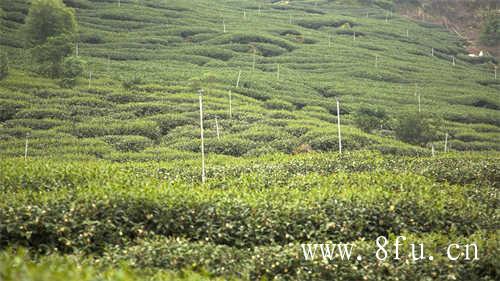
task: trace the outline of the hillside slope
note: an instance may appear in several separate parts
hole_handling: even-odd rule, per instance
[[[34,75],[29,51],[22,49],[22,24],[29,7],[27,0],[2,1],[3,10],[1,46],[11,57],[12,75],[0,84],[2,155],[23,156],[26,133],[30,133],[30,155],[81,157],[95,157],[118,160],[135,159],[151,159],[180,153],[188,157],[199,150],[198,88],[204,88],[205,123],[208,152],[238,156],[278,152],[291,153],[299,147],[322,151],[337,150],[336,97],[340,99],[344,150],[370,149],[399,154],[429,154],[431,150],[403,143],[394,138],[393,127],[402,116],[417,111],[420,95],[422,113],[432,118],[437,131],[432,142],[438,151],[443,149],[445,134],[449,133],[451,150],[499,150],[500,128],[499,82],[493,78],[492,58],[470,59],[459,38],[437,25],[415,22],[392,14],[376,6],[356,6],[327,1],[189,1],[103,1],[73,0],[64,2],[76,9],[80,30],[79,55],[87,61],[86,71],[75,89],[61,89],[56,81]],[[355,112],[361,107],[384,110],[390,115],[384,128],[366,134],[353,123]],[[229,92],[232,92],[232,113],[229,117]],[[216,135],[216,117],[220,132],[220,141]]]

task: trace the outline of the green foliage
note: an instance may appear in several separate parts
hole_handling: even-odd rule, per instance
[[[370,132],[377,129],[383,129],[387,124],[388,120],[388,116],[384,109],[378,108],[373,109],[371,108],[363,107],[358,110],[355,114],[355,120],[356,126],[366,132]]]
[[[61,77],[67,69],[64,69],[64,59],[73,52],[73,45],[71,40],[69,36],[62,35],[62,36],[51,37],[47,39],[47,41],[41,45],[39,45],[32,49],[32,53],[35,59],[38,64],[38,72],[49,77],[54,78]],[[74,59],[71,63],[75,63]]]
[[[62,0],[33,0],[26,19],[25,31],[27,40],[31,45],[40,45],[46,43],[51,37],[55,37],[63,35],[73,36],[76,31],[77,25],[73,9],[66,7]]]
[[[76,78],[83,74],[84,68],[84,61],[81,59],[77,57],[71,56],[73,57],[66,57],[63,62],[62,67],[62,76],[61,85],[66,88],[71,88],[75,86],[76,84]]]
[[[500,44],[500,14],[496,11],[492,11],[487,13],[484,19],[483,25],[481,30],[480,37],[481,42],[486,45],[493,46]]]
[[[401,117],[395,127],[396,137],[406,142],[414,144],[425,145],[430,141],[435,138],[435,133],[428,118],[426,118],[423,114],[419,113],[409,113]]]
[[[9,63],[7,55],[3,52],[0,52],[0,81],[4,79],[8,76],[9,72]]]

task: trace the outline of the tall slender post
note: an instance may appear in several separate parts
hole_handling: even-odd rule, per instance
[[[421,110],[421,96],[422,95],[418,94],[418,111],[420,114]]]
[[[455,66],[456,64],[455,60],[455,56],[452,56],[452,65]]]
[[[255,69],[256,61],[256,49],[254,46],[253,52],[253,56],[252,71],[256,70]]]
[[[409,35],[409,31],[410,30],[406,29],[406,36],[408,39]]]
[[[292,24],[292,16],[290,13],[289,18],[289,24]]]
[[[75,53],[76,57],[80,56],[79,55],[79,46],[78,42],[76,42]]]
[[[216,115],[215,119],[216,127],[216,131],[217,139],[220,140],[220,134],[218,121],[218,117]]]
[[[496,81],[497,79],[497,68],[499,67],[495,66],[494,69],[494,77]]]
[[[277,64],[277,78],[279,81],[280,77],[280,64]]]
[[[25,147],[24,154],[24,158],[25,162],[27,160],[28,152],[28,143],[29,133],[26,134]]]
[[[224,18],[222,22],[223,24],[223,33],[226,33],[226,26]]]
[[[92,71],[89,71],[89,81],[88,88],[90,89],[91,88],[92,76]]]
[[[448,132],[447,134],[446,132],[445,137],[444,152],[446,153],[448,150]]]
[[[121,4],[121,0],[118,0],[118,5],[120,8]]]
[[[202,95],[203,97],[203,91],[201,88],[199,91],[199,97],[200,117],[200,127],[201,147],[202,167],[202,183],[205,183],[206,179],[205,164],[205,157],[204,142],[204,138],[203,119],[203,100]]]
[[[232,93],[230,89],[229,92],[229,118],[232,119]]]
[[[243,13],[244,19],[245,21],[247,17],[246,18],[246,13],[245,9]]]
[[[378,55],[376,55],[375,66],[377,69],[378,67]]]
[[[431,144],[431,151],[433,158],[435,155],[435,149],[434,144]]]
[[[337,119],[338,135],[339,153],[340,154],[342,154],[342,146],[341,135],[340,118],[340,110],[339,99],[337,98],[336,97],[337,114]]]
[[[431,51],[431,56],[434,57],[434,48],[432,48]]]
[[[353,41],[357,40],[356,39],[356,31],[354,31],[353,34]]]
[[[241,76],[241,72],[242,72],[240,69],[239,71],[236,84],[236,88],[240,87],[239,86]]]

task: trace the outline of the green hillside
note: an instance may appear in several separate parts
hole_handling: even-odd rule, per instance
[[[85,62],[83,74],[78,76],[74,88],[40,73],[36,50],[26,42],[26,23],[30,0],[0,0],[0,54],[8,58],[9,73],[0,85],[0,280],[351,280],[499,280],[498,223],[500,164],[500,83],[494,72],[496,57],[469,57],[462,40],[441,26],[409,19],[392,12],[394,1],[305,0],[301,1],[228,0],[64,0],[65,5],[74,8],[79,30],[70,52]],[[352,261],[304,260],[301,243],[342,243],[356,244]],[[385,236],[393,243],[398,235],[406,235],[402,260],[375,260],[375,238]],[[480,259],[451,261],[445,255],[449,243],[477,243]],[[409,242],[424,243],[435,260],[413,261],[408,254]],[[203,91],[203,117],[207,183],[202,183],[199,91]],[[342,154],[338,154],[339,141],[337,99],[340,104]]]

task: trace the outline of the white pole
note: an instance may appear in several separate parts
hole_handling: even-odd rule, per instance
[[[378,55],[376,55],[375,66],[377,69],[378,67]]]
[[[77,41],[76,46],[75,52],[77,58],[79,55],[79,45]]]
[[[292,24],[292,16],[290,13],[289,18],[289,24]]]
[[[431,51],[431,56],[434,56],[434,48],[432,48]]]
[[[409,30],[407,28],[406,32],[406,36],[408,39],[409,35]]]
[[[258,12],[259,17],[261,14],[261,5],[259,5]]]
[[[340,119],[340,107],[338,98],[336,98],[337,113],[337,117],[338,133],[339,150],[339,154],[342,154],[342,145],[341,136]]]
[[[244,11],[244,18],[246,21],[246,11]]]
[[[241,70],[239,70],[238,77],[237,79],[236,88],[240,87],[239,86],[241,75]]]
[[[279,81],[280,77],[280,66],[281,65],[277,64],[277,78]]]
[[[445,134],[445,139],[444,152],[446,153],[448,150],[448,133]]]
[[[230,89],[229,92],[229,118],[232,119],[232,93]]]
[[[356,38],[356,33],[354,30],[353,35],[353,39],[355,42]]]
[[[203,119],[203,103],[202,99],[203,91],[201,88],[199,91],[199,96],[200,116],[200,126],[201,146],[202,166],[202,183],[205,183],[206,179],[205,166],[205,159],[204,142],[204,138]]]
[[[421,96],[422,95],[418,94],[418,111],[420,114],[421,110]]]
[[[218,120],[217,116],[215,117],[216,129],[217,139],[220,140],[220,133],[219,129]]]
[[[435,149],[434,144],[431,144],[431,149],[432,155],[434,158],[435,154]]]
[[[418,89],[418,85],[419,84],[415,83],[415,87],[414,96],[417,96]]]
[[[494,75],[496,81],[497,79],[497,66],[495,66],[494,69]]]
[[[121,0],[118,0],[118,5],[120,8],[121,4]]]
[[[455,56],[452,56],[452,63],[454,67],[456,65],[455,60]]]
[[[26,136],[25,145],[24,158],[25,162],[27,160],[28,150],[28,143],[29,133],[27,133]]]
[[[225,20],[222,21],[223,25],[223,33],[226,33],[226,27]]]
[[[254,46],[253,52],[253,56],[252,71],[256,70],[255,69],[256,61],[256,49]]]

